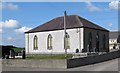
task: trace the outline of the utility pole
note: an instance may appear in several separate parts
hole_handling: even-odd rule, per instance
[[[64,13],[64,45],[65,53],[65,57],[67,57],[67,53],[66,42],[66,10]]]

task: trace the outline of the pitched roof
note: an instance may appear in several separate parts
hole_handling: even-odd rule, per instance
[[[106,29],[99,26],[81,17],[77,15],[70,15],[66,17],[66,29],[76,28],[80,28],[83,27],[96,29],[100,30],[109,31],[107,30]],[[64,29],[64,17],[62,16],[63,17],[58,17],[54,19],[51,20],[51,21],[44,23],[44,24],[37,27],[28,31],[29,32],[24,32],[26,33],[39,32],[46,31],[59,30]]]
[[[109,32],[109,39],[117,39],[118,38],[118,34],[120,34],[116,31],[112,32]]]

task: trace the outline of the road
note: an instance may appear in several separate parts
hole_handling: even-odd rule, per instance
[[[47,69],[33,68],[25,68],[11,67],[7,67],[3,66],[2,69],[4,71],[119,71],[120,70],[118,66],[119,63],[120,62],[120,58],[118,59],[116,59],[104,62],[90,65],[73,68],[65,69]],[[119,61],[119,62],[118,62],[118,61]]]

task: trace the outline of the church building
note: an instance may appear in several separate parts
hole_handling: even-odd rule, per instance
[[[65,51],[70,54],[80,52],[109,52],[109,32],[108,30],[89,21],[88,20],[81,17],[77,15],[67,15],[65,14],[64,16],[58,17],[51,20],[41,25],[26,32],[25,33],[25,48],[26,54],[64,54],[65,52]]]

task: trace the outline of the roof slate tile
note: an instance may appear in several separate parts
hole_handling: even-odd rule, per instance
[[[95,24],[77,15],[68,15],[70,16],[66,16],[66,29],[77,28],[85,27],[90,28],[96,29],[100,30],[109,31],[107,30],[106,29]],[[64,29],[64,17],[62,16],[60,17],[58,17],[48,22],[44,23],[44,24],[30,30],[24,33],[26,33],[41,32],[46,31],[59,30]]]

